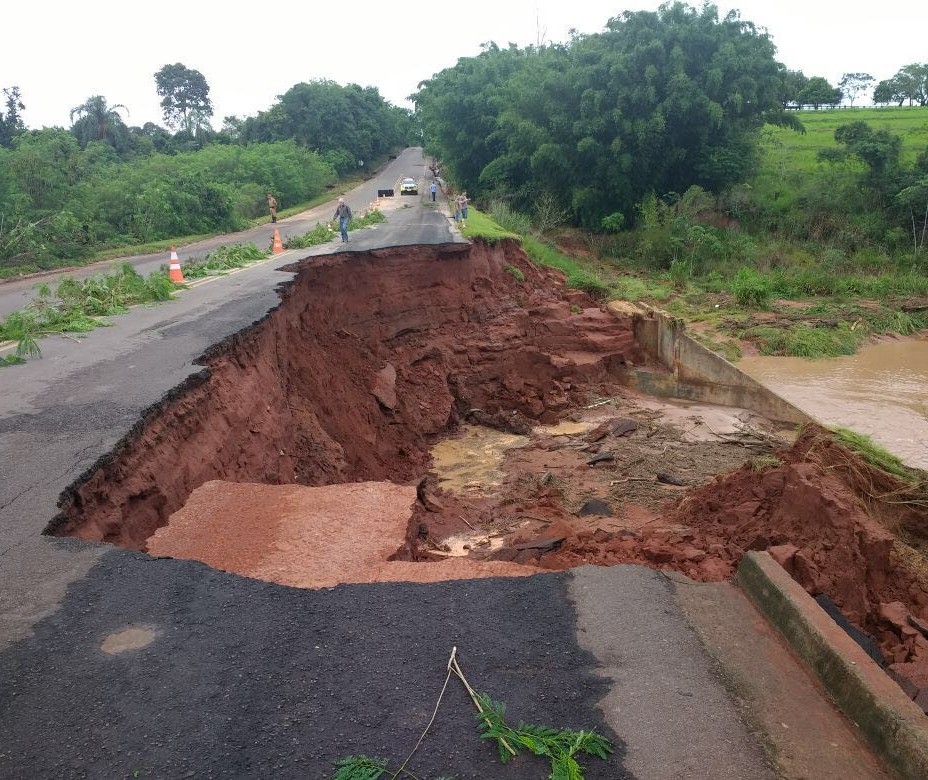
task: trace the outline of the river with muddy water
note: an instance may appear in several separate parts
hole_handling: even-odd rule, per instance
[[[737,362],[739,368],[825,425],[845,427],[867,435],[911,466],[928,469],[928,333],[919,338],[889,341],[867,346],[855,355],[821,360],[787,357],[748,356]]]

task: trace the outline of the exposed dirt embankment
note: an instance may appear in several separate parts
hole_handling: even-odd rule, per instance
[[[707,581],[729,578],[746,549],[768,550],[813,595],[827,595],[858,626],[874,636],[911,696],[923,693],[928,711],[928,575],[923,556],[907,543],[928,547],[927,498],[872,468],[813,426],[790,448],[748,414],[725,432],[716,411],[688,408],[676,414],[619,386],[615,369],[642,361],[628,320],[618,319],[584,295],[566,290],[561,275],[533,267],[515,243],[491,246],[410,247],[305,260],[293,282],[281,287],[281,306],[204,357],[205,371],[152,408],[118,447],[67,490],[50,531],[141,549],[199,487],[211,482],[151,545],[245,574],[310,587],[343,579],[348,548],[357,553],[351,580],[405,578],[424,580],[565,568],[581,564],[641,563]],[[463,422],[517,433],[490,491],[474,494],[443,489],[429,450],[437,441],[464,432]],[[371,496],[392,495],[399,501],[389,543],[380,537],[369,556],[352,541],[365,534],[384,535],[370,522],[340,536],[345,516],[382,520],[347,489],[366,482]],[[229,499],[230,483],[263,483],[263,500]],[[340,486],[330,506],[306,488],[278,491],[266,485]],[[335,562],[332,573],[300,571],[310,552]],[[220,546],[209,538],[234,528]],[[234,523],[225,519],[242,507]]]
[[[563,410],[586,401],[591,391],[609,393],[611,368],[640,358],[628,323],[611,316],[585,295],[567,291],[558,275],[534,268],[515,243],[504,242],[491,247],[479,244],[469,249],[409,247],[368,254],[344,254],[305,262],[293,283],[281,287],[282,304],[268,316],[204,356],[205,373],[149,410],[135,430],[61,496],[62,512],[47,532],[144,549],[146,539],[202,484],[210,480],[316,485],[365,480],[408,482],[426,471],[429,444],[470,409],[553,422]]]

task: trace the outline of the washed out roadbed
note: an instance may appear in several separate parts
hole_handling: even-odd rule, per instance
[[[928,684],[928,584],[921,547],[927,534],[925,493],[873,468],[814,425],[790,434],[742,410],[684,406],[635,395],[615,379],[623,368],[648,367],[628,322],[584,294],[566,288],[560,273],[532,266],[516,242],[405,248],[315,257],[296,266],[296,279],[281,288],[281,306],[203,357],[204,371],[149,410],[131,433],[66,491],[49,531],[175,557],[200,559],[219,569],[302,587],[387,580],[428,581],[532,573],[587,564],[638,563],[705,581],[729,579],[745,550],[767,550],[813,595],[826,595],[852,623],[875,638],[891,670],[915,696]]]

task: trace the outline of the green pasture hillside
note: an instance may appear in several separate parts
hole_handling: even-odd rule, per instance
[[[904,106],[833,109],[816,111],[812,110],[796,112],[806,130],[803,134],[786,128],[769,125],[762,130],[761,163],[758,175],[752,185],[762,200],[769,196],[789,195],[788,191],[809,174],[834,171],[834,165],[819,161],[818,154],[820,150],[838,147],[833,134],[839,126],[858,121],[867,122],[873,129],[884,129],[902,138],[902,161],[910,165],[917,155],[928,148],[928,107],[912,107]],[[849,165],[849,170],[860,170],[855,165]]]

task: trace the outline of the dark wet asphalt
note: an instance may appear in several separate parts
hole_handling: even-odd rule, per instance
[[[594,675],[594,658],[575,643],[575,615],[567,597],[568,573],[519,579],[452,582],[434,585],[393,584],[346,586],[320,591],[303,591],[227,575],[194,562],[152,558],[116,549],[102,556],[86,577],[72,586],[57,613],[37,625],[33,636],[0,653],[0,778],[322,778],[331,776],[333,760],[359,752],[402,761],[427,724],[445,676],[450,647],[457,645],[463,671],[475,688],[505,702],[512,720],[576,728],[595,728],[615,740],[594,704],[608,692],[604,681]],[[434,725],[409,768],[422,779],[452,774],[460,778],[546,778],[545,761],[525,754],[502,769],[495,748],[478,738],[472,704],[460,683],[452,677]],[[156,639],[147,647],[110,655],[100,649],[107,636],[133,626],[153,631]],[[621,743],[610,761],[584,761],[588,778],[624,778]]]

